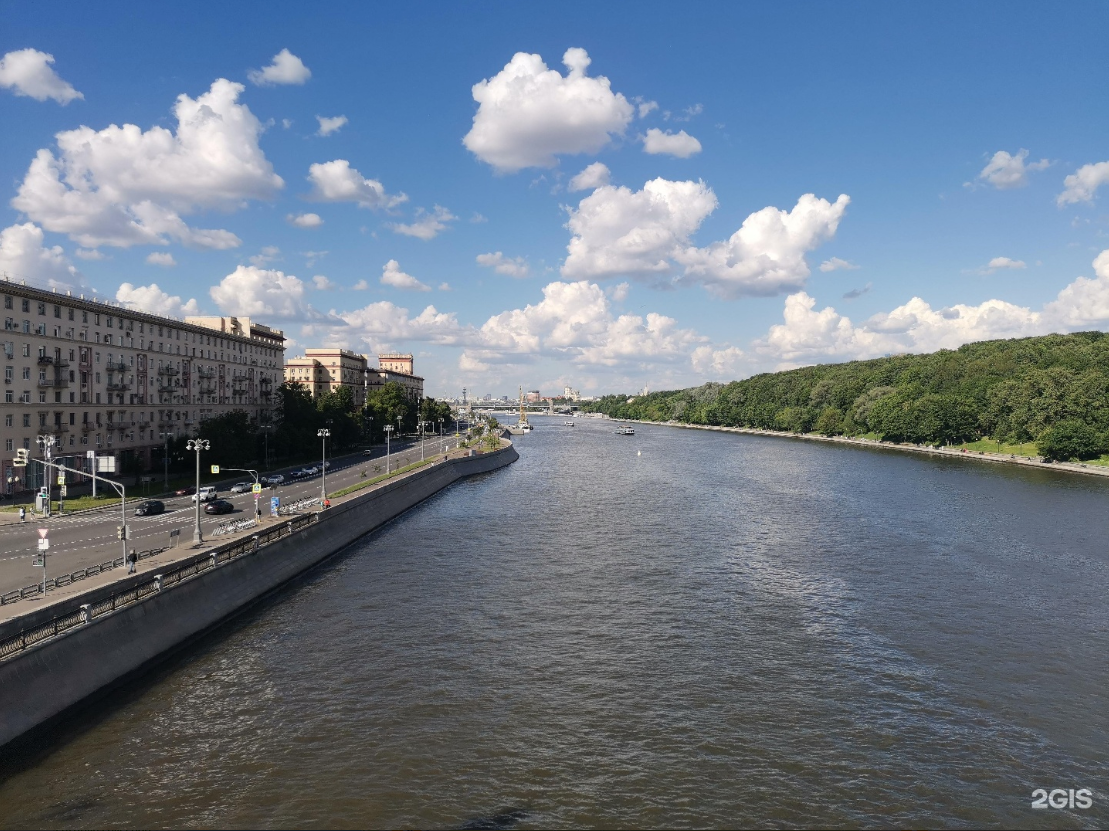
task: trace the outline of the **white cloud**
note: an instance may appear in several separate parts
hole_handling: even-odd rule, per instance
[[[40,102],[51,98],[64,106],[74,99],[84,99],[83,94],[59,77],[51,67],[54,62],[53,55],[28,48],[7,53],[0,60],[0,87],[9,88],[18,96],[31,97]]]
[[[607,296],[611,298],[615,302],[623,302],[629,294],[630,290],[630,284],[625,281],[614,286],[609,287],[606,291]]]
[[[993,257],[983,270],[983,273],[989,274],[1002,269],[1023,269],[1027,267],[1025,261],[1016,260],[1006,257]]]
[[[291,224],[299,228],[306,229],[316,228],[321,226],[325,223],[317,213],[304,213],[298,215],[288,214],[286,220]]]
[[[171,296],[155,283],[145,286],[136,286],[124,281],[116,292],[115,299],[129,309],[146,312],[151,314],[181,318],[188,315],[196,315],[200,312],[196,299],[191,299],[183,303],[180,296]]]
[[[77,248],[74,253],[78,258],[89,261],[99,261],[107,259],[106,255],[97,249],[89,249]]]
[[[591,278],[634,277],[649,278],[669,275],[673,268],[670,259],[717,206],[717,200],[711,189],[702,182],[675,182],[659,178],[646,183],[641,191],[633,192],[629,188],[609,185],[600,187],[581,200],[577,209],[571,209],[567,226],[573,235],[568,247],[568,255],[562,267],[562,276],[571,279]]]
[[[351,288],[358,291],[368,290],[370,286],[367,280],[361,279]]]
[[[307,267],[311,268],[315,266],[316,262],[322,259],[328,255],[329,251],[326,250],[322,251],[305,251],[300,254],[304,256]],[[276,251],[278,249],[274,248],[272,250]],[[272,249],[263,249],[267,251]]]
[[[172,267],[177,265],[173,255],[167,252],[153,252],[147,256],[145,261],[149,264],[165,267]]]
[[[674,117],[674,121],[681,122],[689,122],[695,117],[703,113],[703,104],[698,103],[683,109],[683,115]]]
[[[325,291],[338,289],[340,287],[324,275],[316,275],[312,277],[312,281],[316,290]]]
[[[1073,174],[1066,177],[1064,183],[1065,190],[1056,198],[1059,206],[1081,202],[1092,202],[1097,189],[1103,185],[1109,183],[1109,161],[1092,164],[1088,164],[1081,167]]]
[[[390,208],[407,201],[408,197],[403,193],[395,195],[387,194],[381,182],[363,177],[359,171],[351,167],[349,161],[341,159],[310,165],[308,180],[315,186],[307,198],[313,201],[326,202],[355,202],[361,207],[375,209]]]
[[[859,266],[848,261],[835,257],[833,257],[820,263],[819,270],[822,272],[830,272],[838,270],[854,270],[859,268]]]
[[[1095,325],[1104,329],[1109,321],[1109,250],[1104,250],[1093,261],[1095,275],[1093,279],[1080,277],[1060,291],[1055,300],[1045,306],[1044,311],[1046,317],[1055,322],[1056,326],[1068,329],[1080,329]]]
[[[473,86],[472,95],[479,106],[471,129],[463,139],[464,145],[479,158],[503,172],[514,172],[527,167],[553,167],[559,154],[595,153],[625,131],[636,110],[622,94],[612,92],[609,80],[602,76],[590,77],[585,73],[591,61],[584,49],[569,48],[562,59],[569,72],[565,76],[547,66],[538,54],[516,53],[500,73]]]
[[[293,124],[293,120],[286,118],[282,118],[282,127],[286,130],[290,129]]]
[[[652,112],[659,109],[659,105],[656,101],[650,100],[652,101],[637,101],[637,116],[642,119]]]
[[[769,206],[748,216],[740,228],[726,241],[713,243],[704,248],[689,247],[674,257],[686,268],[682,282],[702,284],[712,293],[725,298],[745,296],[769,296],[803,286],[810,274],[804,255],[833,236],[850,200],[844,193],[833,204],[812,194],[804,194],[790,212]]]
[[[248,75],[249,80],[254,84],[259,86],[282,85],[303,85],[311,76],[311,72],[300,59],[285,48],[273,57],[271,64],[259,70],[249,70]]]
[[[258,254],[251,256],[249,259],[252,265],[260,268],[272,262],[275,262],[283,259],[280,249],[276,246],[264,246]]]
[[[516,278],[527,278],[530,273],[530,266],[523,257],[509,258],[504,256],[501,251],[476,255],[476,262],[480,265],[491,268],[497,273]]]
[[[305,302],[305,283],[296,277],[277,270],[268,270],[255,266],[239,265],[235,271],[222,279],[220,283],[209,290],[209,294],[224,314],[266,318],[302,319],[316,315]]]
[[[601,162],[593,162],[570,180],[568,190],[572,192],[587,190],[592,190],[604,185],[608,185],[610,181],[610,169]]]
[[[26,280],[32,285],[49,288],[70,289],[84,285],[84,279],[80,272],[69,262],[60,246],[45,247],[43,230],[32,223],[25,223],[10,226],[0,231],[0,275],[6,275],[13,280]]]
[[[749,215],[731,238],[698,249],[689,239],[718,204],[714,192],[703,182],[675,182],[659,178],[647,183],[638,193],[624,187],[602,186],[583,199],[576,210],[571,209],[567,227],[573,234],[562,270],[563,277],[596,279],[632,277],[660,283],[670,279],[680,270],[679,283],[701,284],[719,297],[766,296],[801,287],[810,273],[803,255],[834,235],[850,197],[842,194],[834,204],[805,193],[790,212],[768,207]]]
[[[402,271],[397,260],[391,259],[385,264],[380,282],[385,285],[407,290],[431,291],[431,287],[421,282],[414,277]]]
[[[11,205],[48,230],[66,234],[84,247],[165,244],[171,239],[202,248],[226,249],[240,245],[239,237],[229,231],[190,228],[181,216],[202,209],[236,210],[247,199],[271,199],[283,186],[283,180],[274,173],[258,143],[263,127],[246,106],[236,103],[243,86],[220,79],[195,100],[182,93],[173,109],[179,124],[175,133],[158,126],[144,132],[137,125],[110,126],[98,132],[86,126],[56,134],[59,156],[44,148],[38,151]]]
[[[478,212],[474,212],[469,221],[472,223],[477,224],[488,223],[488,218]]]
[[[644,152],[651,154],[666,154],[681,158],[687,158],[702,151],[702,147],[699,141],[682,130],[675,134],[664,132],[656,128],[650,128],[643,138]]]
[[[868,282],[864,287],[851,290],[843,294],[843,299],[848,300],[854,300],[866,294],[871,291],[873,284],[872,282]]]
[[[325,137],[335,132],[348,123],[347,117],[343,115],[335,117],[324,117],[317,115],[316,117],[319,124],[317,135]]]
[[[410,317],[408,310],[387,301],[380,301],[351,312],[345,312],[340,315],[343,322],[348,326],[353,337],[374,351],[386,349],[399,342],[420,341],[441,345],[457,345],[473,336],[472,328],[460,325],[454,313],[441,313],[431,304],[415,317]]]
[[[691,357],[693,370],[703,377],[715,380],[731,380],[745,374],[745,367],[748,359],[744,351],[736,347],[726,347],[719,349],[715,349],[711,346],[706,345],[695,348]]]
[[[448,227],[447,223],[458,219],[448,209],[435,204],[433,212],[429,213],[423,208],[416,209],[414,222],[410,224],[392,223],[388,226],[396,233],[415,237],[427,241],[432,239]]]
[[[438,289],[440,291],[452,291],[451,287],[448,283],[444,281],[439,284]]]
[[[1026,165],[1025,160],[1030,152],[1026,149],[1020,149],[1016,155],[1012,155],[1005,151],[997,151],[979,174],[978,179],[983,181],[999,189],[1007,189],[1021,187],[1027,184],[1027,172],[1043,170],[1051,164],[1047,158]]]

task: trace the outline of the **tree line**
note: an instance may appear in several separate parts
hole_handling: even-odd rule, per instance
[[[582,408],[620,418],[744,427],[835,436],[874,435],[881,440],[936,445],[961,443],[986,438],[1007,443],[1035,442],[1040,454],[1051,460],[1090,459],[1109,452],[1109,337],[1099,331],[972,343],[953,350],[814,366],[760,375],[726,384],[710,383],[691,389],[655,392],[644,396],[608,395]]]

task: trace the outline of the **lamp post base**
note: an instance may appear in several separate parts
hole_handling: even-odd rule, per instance
[[[194,544],[201,544],[204,542],[201,529],[199,525],[194,529],[193,540]]]

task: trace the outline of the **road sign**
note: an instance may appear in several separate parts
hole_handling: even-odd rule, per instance
[[[256,495],[262,493],[262,486],[258,483],[252,484],[252,493]]]
[[[65,485],[66,481],[64,473],[57,475],[57,485]]]
[[[37,530],[40,537],[44,539],[47,537],[49,529],[45,528],[39,528]]]
[[[275,517],[279,515],[280,497],[272,496],[270,500],[270,506],[271,516]]]
[[[218,474],[220,471],[220,466],[218,465],[211,465],[210,469],[212,474]]]
[[[33,567],[45,567],[45,554],[36,554],[38,555],[33,555],[32,564]]]
[[[43,538],[37,541],[38,545],[38,549],[41,551],[45,551],[49,549],[49,539]]]

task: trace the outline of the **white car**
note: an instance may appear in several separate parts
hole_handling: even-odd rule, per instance
[[[235,494],[251,492],[252,487],[252,483],[248,482],[240,482],[235,484],[230,488],[230,492]]]
[[[195,502],[198,501],[198,496],[200,502],[208,502],[217,498],[217,492],[215,486],[202,486],[199,490],[197,494],[192,495],[191,501]]]
[[[261,482],[268,485],[275,485],[283,483],[285,481],[285,477],[281,474],[274,474],[263,478],[262,477]]]
[[[314,466],[303,469],[306,476],[315,475],[319,473],[319,468]]]

